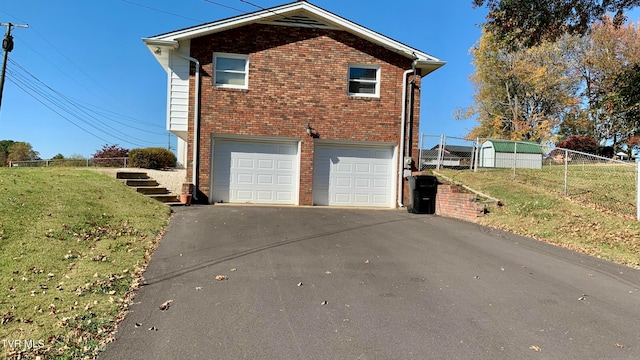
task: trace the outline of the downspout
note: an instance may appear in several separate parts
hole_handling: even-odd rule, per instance
[[[412,69],[406,70],[403,74],[402,102],[401,121],[401,125],[400,148],[399,154],[400,154],[398,174],[397,195],[397,201],[398,207],[404,207],[403,196],[403,185],[404,163],[404,154],[406,131],[405,133],[406,123],[407,99],[407,89],[408,75],[415,72],[415,68],[417,61],[417,57],[412,64]]]
[[[193,185],[192,196],[193,200],[197,202],[197,193],[198,185],[197,187],[198,175],[198,158],[200,113],[199,109],[200,105],[200,62],[196,59],[192,57],[183,55],[177,52],[173,52],[179,57],[194,63],[196,67],[196,77],[194,107],[194,133],[193,150],[192,173],[192,181]]]

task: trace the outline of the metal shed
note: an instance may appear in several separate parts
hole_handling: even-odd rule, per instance
[[[479,160],[479,167],[492,168],[514,168],[512,167],[521,168],[542,169],[543,150],[540,145],[533,143],[502,140],[487,140],[481,146]]]

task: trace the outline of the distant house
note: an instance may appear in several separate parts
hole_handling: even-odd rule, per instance
[[[445,145],[443,151],[441,158],[440,166],[449,167],[468,167],[471,165],[474,154],[474,148],[470,146]],[[422,150],[422,164],[426,166],[438,166],[438,156],[440,149],[440,145],[436,145],[430,150]]]
[[[445,153],[455,155],[461,158],[470,158],[473,156],[474,148],[471,146],[448,145],[447,145],[444,146],[444,151]],[[437,150],[439,149],[439,145],[437,145],[432,148],[432,150]]]
[[[439,155],[439,151],[436,147],[436,149],[426,150],[421,150],[421,162],[422,168],[432,168],[438,166]],[[461,166],[461,159],[458,155],[450,154],[445,152],[440,160],[441,160],[440,165],[446,167],[457,167]]]
[[[487,140],[482,145],[480,151],[479,166],[487,168],[510,168],[514,167],[519,168],[542,169],[543,152],[541,146],[534,143],[518,142],[502,140]]]
[[[565,154],[566,156],[566,160],[567,162],[571,162],[573,161],[573,157],[568,154],[567,150],[563,149],[554,149],[547,155],[546,160],[548,164],[564,164],[565,162]]]

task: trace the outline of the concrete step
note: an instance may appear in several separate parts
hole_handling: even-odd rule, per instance
[[[169,190],[163,187],[136,187],[136,191],[143,194],[148,195],[152,195],[169,194],[170,192]]]
[[[116,174],[116,178],[119,179],[149,179],[149,176],[146,174],[148,173],[140,172],[122,171],[118,171]]]
[[[161,187],[157,181],[149,177],[146,173],[141,172],[120,171],[116,173],[116,178],[121,180],[125,184],[130,187],[134,187],[137,192],[156,200],[167,204],[171,206],[182,205],[178,195],[172,193],[164,187]]]
[[[147,196],[161,202],[166,203],[171,203],[179,201],[179,199],[177,195],[169,193],[170,194],[150,194],[145,196]]]
[[[160,184],[156,181],[152,179],[146,178],[148,179],[123,179],[123,180],[127,186],[136,187],[136,188],[141,187],[155,187],[159,185]]]

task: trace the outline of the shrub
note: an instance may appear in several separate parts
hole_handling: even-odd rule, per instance
[[[162,148],[144,148],[142,149],[134,149],[129,152],[129,160],[130,166],[135,167],[151,169],[160,169],[172,167],[176,166],[176,156],[169,150]]]
[[[123,161],[117,158],[127,158],[129,150],[124,148],[122,148],[117,145],[112,145],[104,144],[102,149],[97,151],[93,156],[94,161],[92,162],[97,166],[113,167],[124,166]]]
[[[585,153],[596,154],[598,147],[598,143],[594,138],[589,136],[572,135],[555,145],[558,146],[556,147],[583,152]]]

